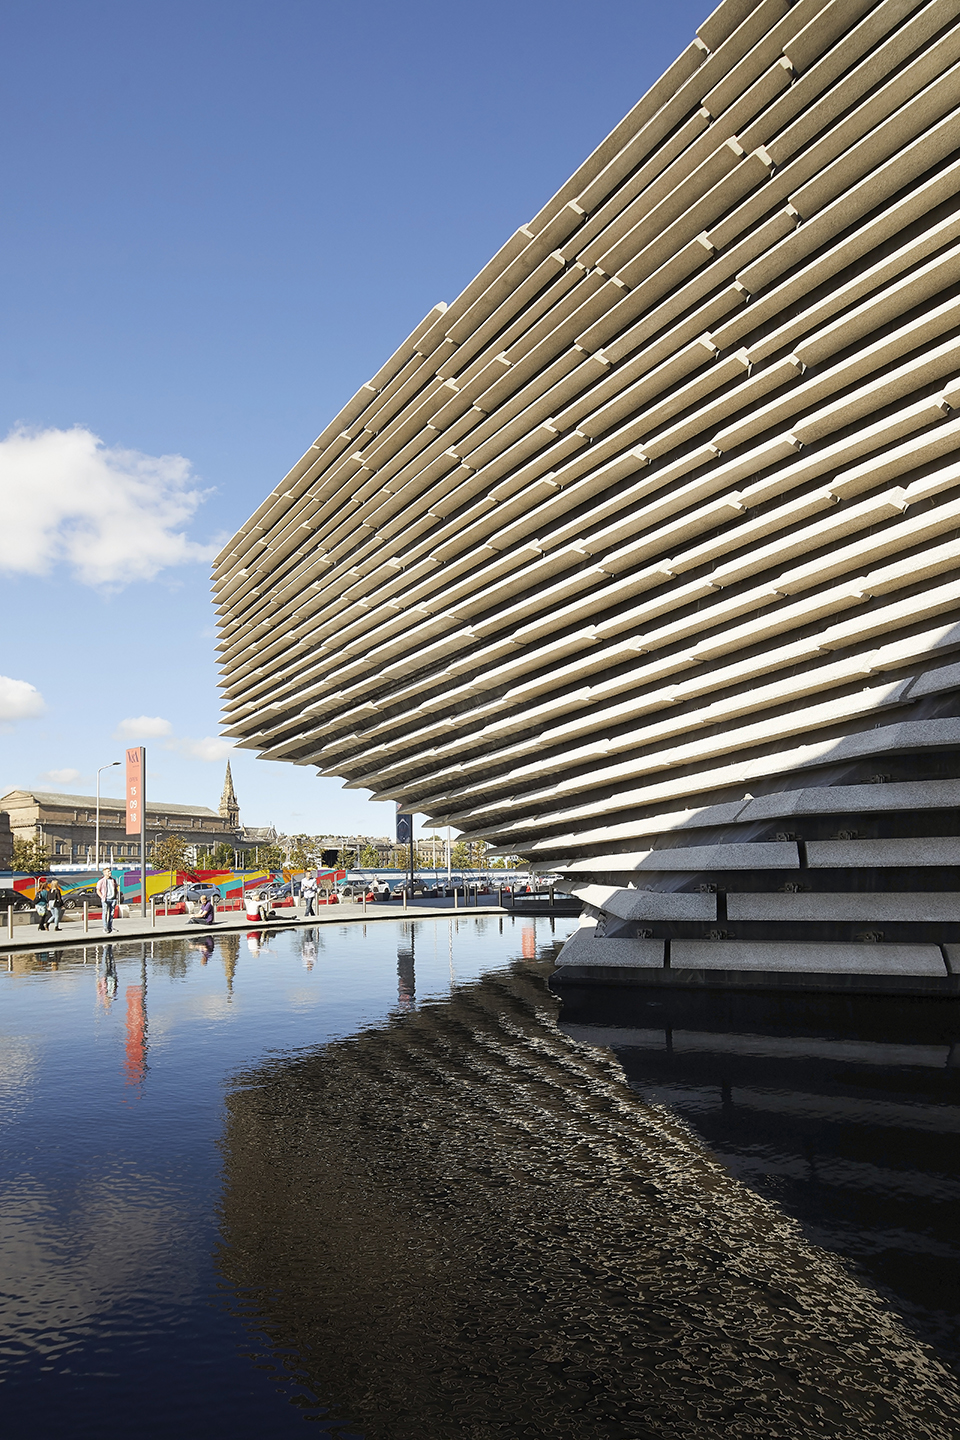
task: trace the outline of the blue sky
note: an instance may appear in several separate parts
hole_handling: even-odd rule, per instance
[[[90,792],[96,767],[121,756],[124,743],[147,742],[151,793],[160,800],[217,804],[223,773],[207,554],[252,511],[344,403],[437,301],[451,301],[510,233],[540,207],[693,37],[710,4],[614,0],[595,8],[560,0],[334,3],[323,0],[7,0],[0,23],[4,157],[0,315],[0,584],[5,622],[0,630],[0,792],[21,785]],[[244,820],[289,831],[388,833],[393,812],[306,769],[261,761],[240,750],[231,757]],[[108,774],[103,793],[121,793]]]

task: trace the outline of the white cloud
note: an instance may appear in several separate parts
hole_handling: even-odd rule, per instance
[[[63,785],[71,785],[80,779],[81,774],[79,770],[70,768],[48,770],[39,776],[41,782]]]
[[[225,760],[234,748],[232,741],[209,736],[198,739],[175,735],[173,724],[168,720],[161,717],[140,716],[127,718],[119,722],[114,738],[126,740],[138,740],[157,739],[162,742],[162,748],[175,752],[187,759],[214,762]]]
[[[0,502],[5,523],[0,531],[0,571],[43,575],[56,565],[68,568],[76,579],[87,585],[113,587],[153,578],[165,567],[211,560],[220,543],[199,544],[186,537],[185,530],[204,498],[186,459],[178,455],[152,456],[118,447],[109,448],[89,430],[78,425],[71,430],[14,428],[0,444]]]
[[[0,721],[11,721],[36,717],[45,711],[45,703],[41,694],[33,685],[26,681],[0,676]],[[0,536],[4,532],[0,528]]]
[[[161,717],[152,717],[143,715],[138,717],[129,717],[120,721],[114,734],[114,738],[135,740],[168,736],[172,734],[173,727],[170,721]]]
[[[190,739],[186,737],[172,740],[165,748],[174,749],[186,758],[214,762],[226,759],[234,748],[231,741],[214,737],[206,737],[199,739]]]

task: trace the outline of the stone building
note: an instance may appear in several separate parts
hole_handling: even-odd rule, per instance
[[[96,797],[53,793],[18,788],[0,798],[0,815],[6,816],[15,838],[43,842],[53,863],[95,864]],[[182,835],[195,850],[211,848],[220,842],[239,843],[238,835],[225,818],[207,807],[148,801],[146,812],[147,853],[149,858],[155,842],[171,833]],[[125,835],[125,800],[100,796],[100,861],[131,862],[139,858],[139,837]]]
[[[226,734],[265,757],[310,766],[567,877],[589,908],[573,953],[581,971],[778,975],[786,969],[931,991],[960,984],[960,246],[960,0],[899,4],[870,0],[723,0],[682,54],[554,197],[512,236],[451,305],[437,305],[329,425],[215,560]]]

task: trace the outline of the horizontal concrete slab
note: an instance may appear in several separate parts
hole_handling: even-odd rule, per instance
[[[750,823],[761,820],[806,814],[846,814],[918,809],[945,809],[960,807],[960,780],[945,780],[874,784],[846,785],[806,788],[757,797],[746,803],[737,816],[738,823]]]
[[[717,919],[716,895],[712,893],[653,891],[639,889],[596,886],[572,886],[574,894],[586,904],[622,920],[694,920],[712,921]]]
[[[596,938],[591,927],[585,927],[574,934],[563,947],[558,958],[558,968],[567,965],[586,966],[662,968],[664,963],[664,942],[660,940],[646,940],[607,938]]]
[[[899,867],[909,868],[917,866],[960,866],[960,837],[917,837],[915,838],[809,842],[807,846],[808,866],[814,868]]]
[[[786,941],[731,941],[683,940],[671,942],[670,968],[674,970],[688,969],[726,971],[787,971],[799,974],[812,973],[919,976],[945,976],[948,972],[939,946],[920,944],[885,944],[850,942]]]
[[[769,893],[727,893],[727,915],[730,920],[832,921],[925,923],[960,921],[960,892],[834,892],[789,894]]]
[[[568,874],[643,871],[675,872],[680,871],[707,871],[745,869],[799,869],[799,858],[796,844],[792,842],[768,842],[746,843],[735,842],[730,844],[663,849],[611,855],[602,855],[588,859],[575,861],[563,867]]]

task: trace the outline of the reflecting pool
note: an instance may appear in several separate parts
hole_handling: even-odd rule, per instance
[[[695,1078],[636,1066],[636,1054],[657,1053],[623,1009],[564,1017],[547,984],[556,950],[576,920],[455,916],[342,925],[15,955],[0,978],[0,1132],[0,1409],[5,1437],[200,1436],[219,1426],[237,1440],[310,1434],[390,1440],[504,1437],[940,1436],[960,1434],[960,1387],[945,1360],[950,1341],[919,1324],[926,1300],[854,1266],[829,1218],[817,1235],[789,1186],[778,1195],[721,1134],[719,1160],[696,1132]],[[847,1120],[865,1194],[876,1157],[855,1114]],[[900,1170],[926,1176],[938,1165],[920,1139]],[[956,1106],[940,1091],[923,1105]]]

